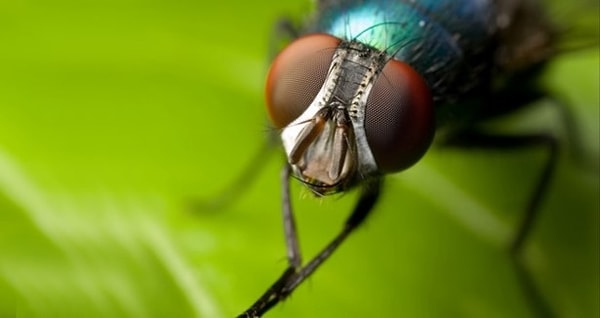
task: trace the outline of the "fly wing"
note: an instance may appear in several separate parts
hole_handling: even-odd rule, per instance
[[[544,9],[539,1],[531,0],[496,0],[498,36],[498,42],[499,44],[496,55],[496,64],[501,70],[510,71],[522,69],[534,64],[538,64],[548,59],[555,54],[558,33],[554,26],[546,15]]]
[[[317,0],[313,2],[317,3],[316,4],[316,11],[319,12],[326,11],[329,9],[334,8],[338,8],[339,10],[343,10],[348,7],[354,5],[368,2],[368,0]],[[397,1],[404,1],[402,0],[390,0],[390,2]]]
[[[547,0],[547,11],[552,20],[558,27],[559,36],[558,47],[560,51],[583,49],[598,47],[600,39],[600,21],[599,17],[600,7],[600,2],[597,0],[579,0],[573,1]]]
[[[497,20],[499,45],[496,56],[496,64],[500,69],[508,72],[521,70],[546,61],[558,53],[569,50],[598,46],[598,1],[589,0],[567,1],[549,0],[545,1],[533,0],[495,0],[497,11]]]
[[[327,8],[333,6],[339,6],[342,1],[338,0],[316,0],[316,5],[317,11],[322,10],[320,9]]]

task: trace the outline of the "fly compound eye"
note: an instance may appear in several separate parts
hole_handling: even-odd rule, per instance
[[[422,157],[431,143],[434,131],[434,124],[431,94],[423,78],[407,64],[396,60],[391,60],[385,66],[382,73],[377,79],[368,97],[365,115],[365,131],[368,144],[380,171],[386,173],[398,171],[408,168]]]
[[[268,112],[272,122],[276,128],[282,128],[286,126],[302,114],[318,94],[325,81],[335,50],[341,41],[333,36],[322,34],[311,34],[297,39],[285,48],[274,60],[268,74],[266,86],[266,99]]]

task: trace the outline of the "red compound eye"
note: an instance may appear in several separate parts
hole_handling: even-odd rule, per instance
[[[410,66],[397,60],[391,60],[385,66],[382,73],[376,81],[367,100],[365,120],[365,130],[368,143],[380,171],[386,173],[398,171],[408,168],[422,157],[430,145],[432,140],[435,126],[430,92],[423,78]]]
[[[367,101],[365,116],[365,129],[367,141],[380,171],[384,173],[396,172],[408,168],[422,157],[431,143],[435,129],[431,95],[423,78],[407,64],[392,59],[385,66],[381,74],[374,84]],[[267,78],[266,91],[267,107],[270,118],[276,128],[283,128],[293,121],[303,113],[318,94],[326,79],[334,53],[340,43],[339,39],[327,34],[311,34],[297,39],[288,46],[277,56],[272,64]]]
[[[323,85],[334,54],[340,40],[330,35],[324,34],[311,34],[297,39],[285,48],[274,60],[268,74],[266,86],[266,98],[268,112],[272,122],[276,128],[283,128],[302,114],[314,99]]]

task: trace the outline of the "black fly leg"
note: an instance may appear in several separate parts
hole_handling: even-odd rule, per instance
[[[251,188],[250,186],[261,172],[267,162],[269,157],[277,147],[278,137],[275,131],[269,131],[265,140],[262,145],[258,150],[251,158],[243,169],[233,181],[217,195],[209,200],[197,202],[192,202],[192,209],[195,211],[218,211],[224,209],[243,196],[244,192]]]
[[[446,142],[446,145],[464,148],[495,149],[511,149],[541,147],[547,150],[548,157],[543,167],[538,180],[531,194],[521,221],[510,243],[509,252],[514,265],[517,276],[527,299],[539,317],[554,317],[551,307],[545,299],[522,261],[522,252],[539,216],[540,205],[548,189],[555,169],[558,156],[558,141],[554,136],[544,134],[520,135],[497,135],[487,134],[477,131],[467,131],[455,136]]]
[[[376,179],[366,183],[363,187],[361,195],[351,214],[345,222],[341,232],[316,256],[297,273],[286,285],[284,289],[286,295],[290,293],[301,283],[317,269],[337,248],[367,217],[372,210],[378,199],[380,194],[382,179]]]
[[[285,178],[283,188],[284,192],[283,197],[283,208],[284,226],[289,265],[277,281],[247,310],[237,317],[260,317],[280,301],[286,298],[330,256],[348,236],[355,229],[366,219],[379,197],[381,185],[381,179],[376,179],[366,183],[363,187],[361,195],[353,211],[346,221],[342,230],[336,237],[307,264],[303,267],[299,267],[301,260],[289,196],[289,168],[286,167],[282,176]]]
[[[234,203],[237,199],[241,197],[260,173],[268,158],[278,146],[279,142],[279,135],[276,130],[270,129],[263,144],[249,161],[244,168],[232,182],[214,198],[203,202],[192,202],[192,210],[213,211],[221,210]],[[267,64],[271,62],[279,51],[292,40],[299,36],[298,28],[294,24],[292,20],[286,18],[282,18],[274,25],[270,39]]]
[[[288,263],[288,267],[277,281],[252,305],[252,307],[239,317],[259,317],[270,308],[277,303],[281,291],[285,286],[287,282],[299,270],[302,263],[300,250],[298,242],[294,215],[293,214],[290,195],[290,167],[286,164],[281,174],[282,192],[282,214],[284,231]]]
[[[280,18],[275,24],[272,30],[272,33],[270,37],[268,60],[269,64],[273,61],[278,53],[293,40],[299,37],[300,33],[299,29],[290,18]]]
[[[282,172],[281,178],[282,186],[282,215],[288,261],[290,265],[290,267],[296,270],[299,269],[302,264],[301,254],[299,246],[295,220],[293,213],[290,194],[290,185],[289,183],[291,170],[289,166],[286,164]]]

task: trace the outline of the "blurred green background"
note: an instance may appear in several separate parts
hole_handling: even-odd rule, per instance
[[[270,156],[265,169],[237,203],[219,212],[190,208],[191,203],[212,198],[237,176],[264,139],[263,81],[267,66],[268,45],[273,23],[281,15],[301,16],[312,8],[308,1],[227,1],[93,0],[26,1],[0,1],[0,317],[233,317],[253,302],[286,266],[280,215],[279,183],[280,155]],[[287,301],[272,310],[268,317],[531,317],[505,249],[545,155],[537,150],[507,153],[434,148],[412,169],[389,178],[382,200],[372,218],[311,278]],[[567,53],[553,63],[542,80],[555,96],[559,96],[574,114],[585,151],[575,160],[564,152],[524,259],[554,309],[564,317],[597,317],[600,313],[599,208],[599,56],[597,48]],[[293,196],[306,260],[334,235],[354,202],[355,194],[315,200],[307,190],[294,183]],[[530,121],[510,121],[517,127],[551,128],[564,136],[552,107],[542,103],[526,114]]]

